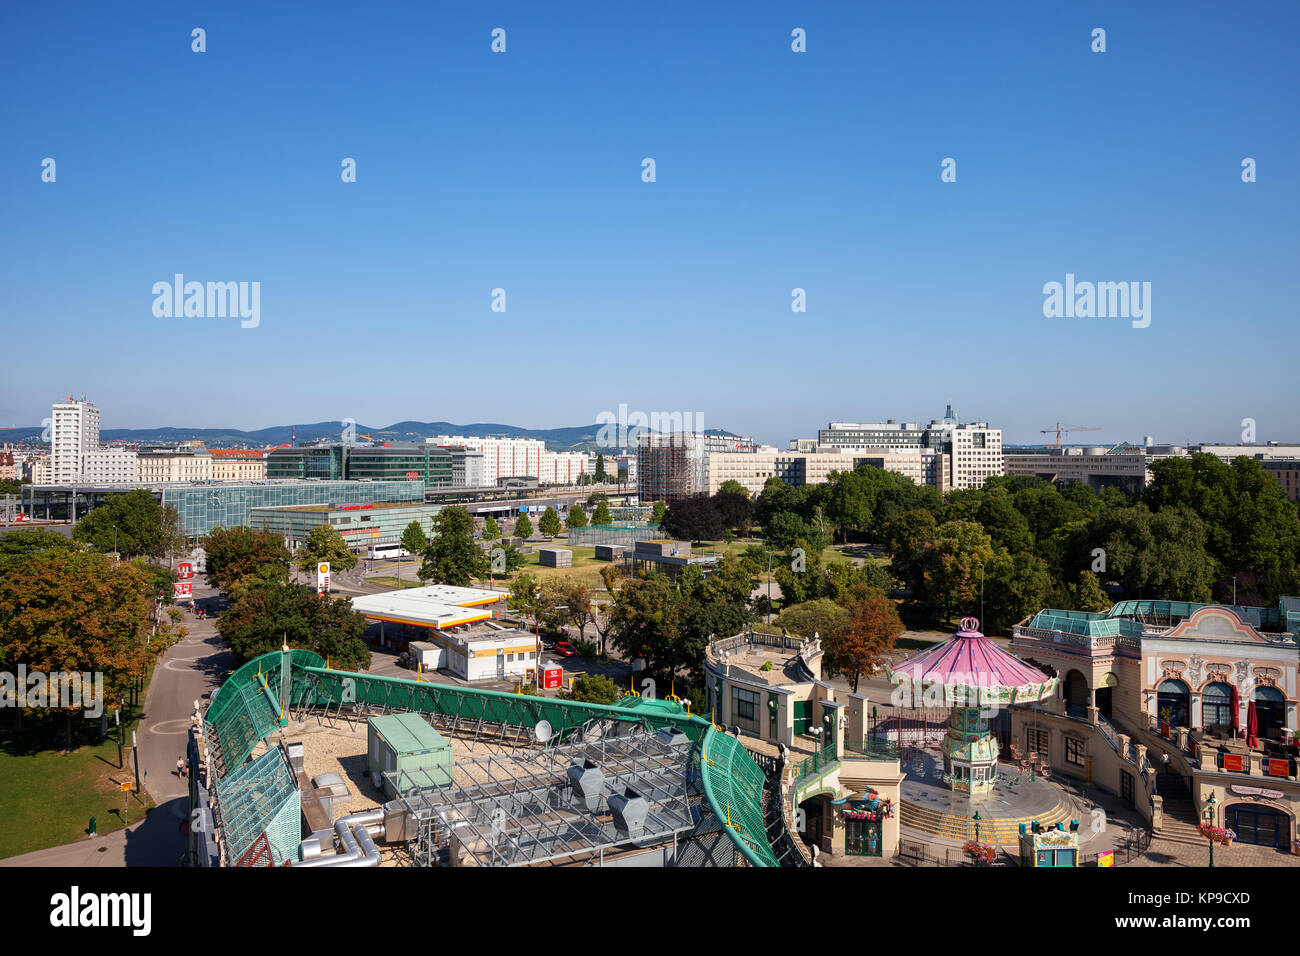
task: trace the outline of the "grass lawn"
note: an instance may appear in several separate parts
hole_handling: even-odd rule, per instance
[[[21,738],[13,734],[13,712],[5,710],[0,742],[0,859],[84,839],[91,815],[97,818],[97,830],[101,835],[123,827],[123,795],[119,784],[134,780],[130,759],[130,733],[139,720],[138,716],[123,720],[125,746],[123,750],[124,770],[117,769],[117,746],[112,736],[98,743],[84,744],[68,755],[49,748],[52,730],[28,718]],[[128,823],[139,822],[153,803],[146,792],[129,795]],[[74,717],[73,726],[79,736],[98,735],[98,722]],[[147,687],[139,699],[144,700]]]

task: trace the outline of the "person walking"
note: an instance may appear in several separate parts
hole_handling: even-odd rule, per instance
[[[178,757],[176,764],[176,772],[179,779],[185,779],[186,775],[186,771],[185,762],[183,757]]]

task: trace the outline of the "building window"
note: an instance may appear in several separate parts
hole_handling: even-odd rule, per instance
[[[759,720],[759,707],[760,697],[758,693],[733,685],[732,692],[732,716],[736,723],[744,730],[754,733],[760,733]]]
[[[1049,752],[1049,731],[1042,729],[1028,728],[1026,732],[1027,752],[1036,753],[1043,757],[1047,757]]]
[[[1066,737],[1064,742],[1065,744],[1065,759],[1067,763],[1078,766],[1085,766],[1085,753],[1086,749],[1083,741],[1076,738]]]
[[[1125,801],[1131,805],[1135,805],[1134,786],[1134,779],[1132,775],[1124,771],[1120,771],[1120,782],[1121,796]]]

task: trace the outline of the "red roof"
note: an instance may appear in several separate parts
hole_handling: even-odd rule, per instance
[[[214,457],[233,459],[262,459],[263,453],[257,450],[235,449],[209,449],[209,453]]]

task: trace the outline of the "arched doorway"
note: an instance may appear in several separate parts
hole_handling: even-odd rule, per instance
[[[1113,690],[1118,684],[1118,678],[1112,673],[1106,673],[1094,694],[1095,704],[1100,714],[1107,719],[1112,719]]]
[[[1289,850],[1291,845],[1291,819],[1283,812],[1258,804],[1234,804],[1225,807],[1225,825],[1236,833],[1236,839],[1243,843]]]
[[[1253,695],[1256,711],[1257,737],[1261,739],[1280,739],[1285,723],[1285,696],[1274,687],[1257,687]]]
[[[1232,730],[1232,686],[1224,682],[1215,682],[1207,685],[1202,692],[1202,727],[1208,733],[1221,737],[1230,737]]]
[[[1085,716],[1089,705],[1089,692],[1087,680],[1080,671],[1071,669],[1066,675],[1062,687],[1063,697],[1067,712],[1072,716]]]
[[[802,822],[803,826],[798,834],[806,845],[816,847],[820,851],[823,847],[822,837],[831,835],[830,827],[824,826],[825,817],[829,816],[829,797],[825,794],[819,794],[805,800],[798,805],[803,815],[802,821],[796,819],[796,823]]]
[[[1166,679],[1157,687],[1157,717],[1163,723],[1168,722],[1171,728],[1182,726],[1188,726],[1190,709],[1190,694],[1188,686],[1182,680]]]

